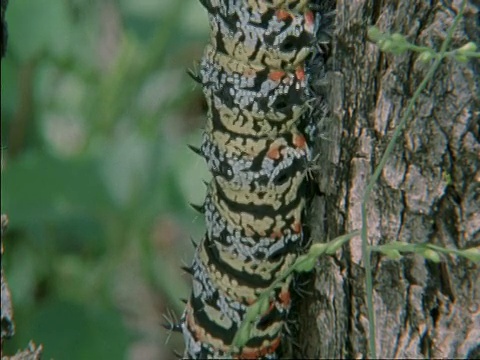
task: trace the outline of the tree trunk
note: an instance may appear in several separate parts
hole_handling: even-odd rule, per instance
[[[405,110],[409,100],[432,64],[418,61],[418,53],[407,52],[396,56],[380,52],[377,46],[367,40],[367,29],[374,24],[383,31],[402,33],[412,43],[430,47],[438,51],[460,7],[460,1],[392,1],[338,0],[336,10],[336,27],[333,42],[333,68],[329,75],[329,98],[330,118],[323,121],[320,142],[318,184],[322,195],[314,200],[311,222],[314,241],[323,242],[361,228],[361,200],[368,182]],[[443,62],[415,105],[413,115],[409,120],[373,191],[368,206],[369,243],[375,245],[398,241],[410,243],[430,243],[449,248],[462,249],[480,245],[480,206],[479,61],[472,59],[465,64],[449,59]],[[478,264],[457,256],[443,256],[438,264],[413,254],[394,261],[372,252],[373,292],[376,326],[376,349],[378,358],[472,358],[480,356],[480,275]],[[368,318],[366,308],[365,273],[361,255],[361,240],[356,236],[334,256],[320,258],[315,273],[314,289],[300,307],[297,358],[366,358],[368,353]],[[472,40],[479,45],[479,1],[470,1],[452,39],[451,48],[457,48]]]

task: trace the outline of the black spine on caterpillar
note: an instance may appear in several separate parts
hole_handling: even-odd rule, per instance
[[[308,8],[309,0],[200,0],[209,13],[211,32],[211,43],[206,47],[197,79],[202,85],[208,106],[208,115],[201,148],[197,150],[205,159],[213,176],[202,210],[206,217],[207,233],[197,247],[191,271],[193,278],[193,290],[182,318],[181,325],[186,345],[185,358],[275,358],[290,305],[290,290],[291,276],[282,281],[271,295],[269,306],[253,325],[245,346],[240,349],[232,348],[232,342],[245,317],[247,309],[296,259],[303,241],[302,218],[304,212],[306,165],[311,156],[305,135],[299,131],[306,107],[307,91],[304,62],[314,46],[316,25],[313,13]]]

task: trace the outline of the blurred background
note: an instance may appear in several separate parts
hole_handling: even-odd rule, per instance
[[[6,355],[26,347],[30,339],[44,344],[44,359],[173,359],[172,350],[183,351],[182,336],[163,329],[164,317],[178,320],[191,287],[191,279],[179,267],[191,262],[193,252],[190,237],[198,240],[204,232],[204,219],[187,205],[202,202],[206,190],[201,180],[209,178],[204,162],[187,148],[187,144],[199,145],[205,110],[201,88],[186,75],[186,70],[196,68],[208,36],[207,15],[197,0],[10,0],[6,12],[9,34],[7,53],[1,67],[2,172],[1,209],[9,218],[3,263],[12,294],[17,335],[3,346]]]

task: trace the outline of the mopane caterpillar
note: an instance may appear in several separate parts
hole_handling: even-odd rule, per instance
[[[269,306],[255,322],[245,346],[239,349],[231,346],[236,333],[245,317],[246,311],[283,271],[291,267],[297,258],[304,239],[302,224],[305,206],[306,166],[311,157],[309,142],[312,135],[304,129],[315,127],[305,123],[308,95],[305,60],[312,53],[319,24],[307,0],[200,0],[208,13],[211,31],[210,43],[206,46],[197,80],[202,86],[208,107],[207,120],[201,146],[196,152],[204,158],[213,177],[208,187],[206,199],[201,209],[205,215],[207,231],[196,250],[192,266],[189,270],[193,278],[193,289],[180,323],[185,340],[185,358],[238,358],[243,359],[276,358],[290,304],[291,275],[282,281],[271,295]]]

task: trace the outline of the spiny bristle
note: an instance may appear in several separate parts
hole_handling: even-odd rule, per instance
[[[177,332],[182,332],[181,323],[163,323],[162,326],[163,327],[168,330],[170,331]]]
[[[197,205],[192,203],[188,204],[195,210],[201,214],[204,214],[205,212],[204,206],[202,205]]]
[[[201,150],[201,149],[192,145],[188,145],[189,148],[196,154],[202,157],[204,157],[204,155]]]
[[[196,82],[200,84],[202,84],[202,80],[199,75],[195,74],[193,70],[188,69],[187,72],[188,75]]]
[[[185,266],[181,266],[181,269],[185,271],[187,273],[193,276],[194,274],[193,269],[191,267]]]
[[[185,298],[183,298],[180,299],[182,302],[183,303],[186,305],[188,302],[189,301]]]
[[[202,180],[203,184],[208,188],[209,184],[210,183],[204,180]]]
[[[198,243],[196,242],[195,241],[191,236],[190,238],[191,242],[196,250],[196,247],[197,249]]]

